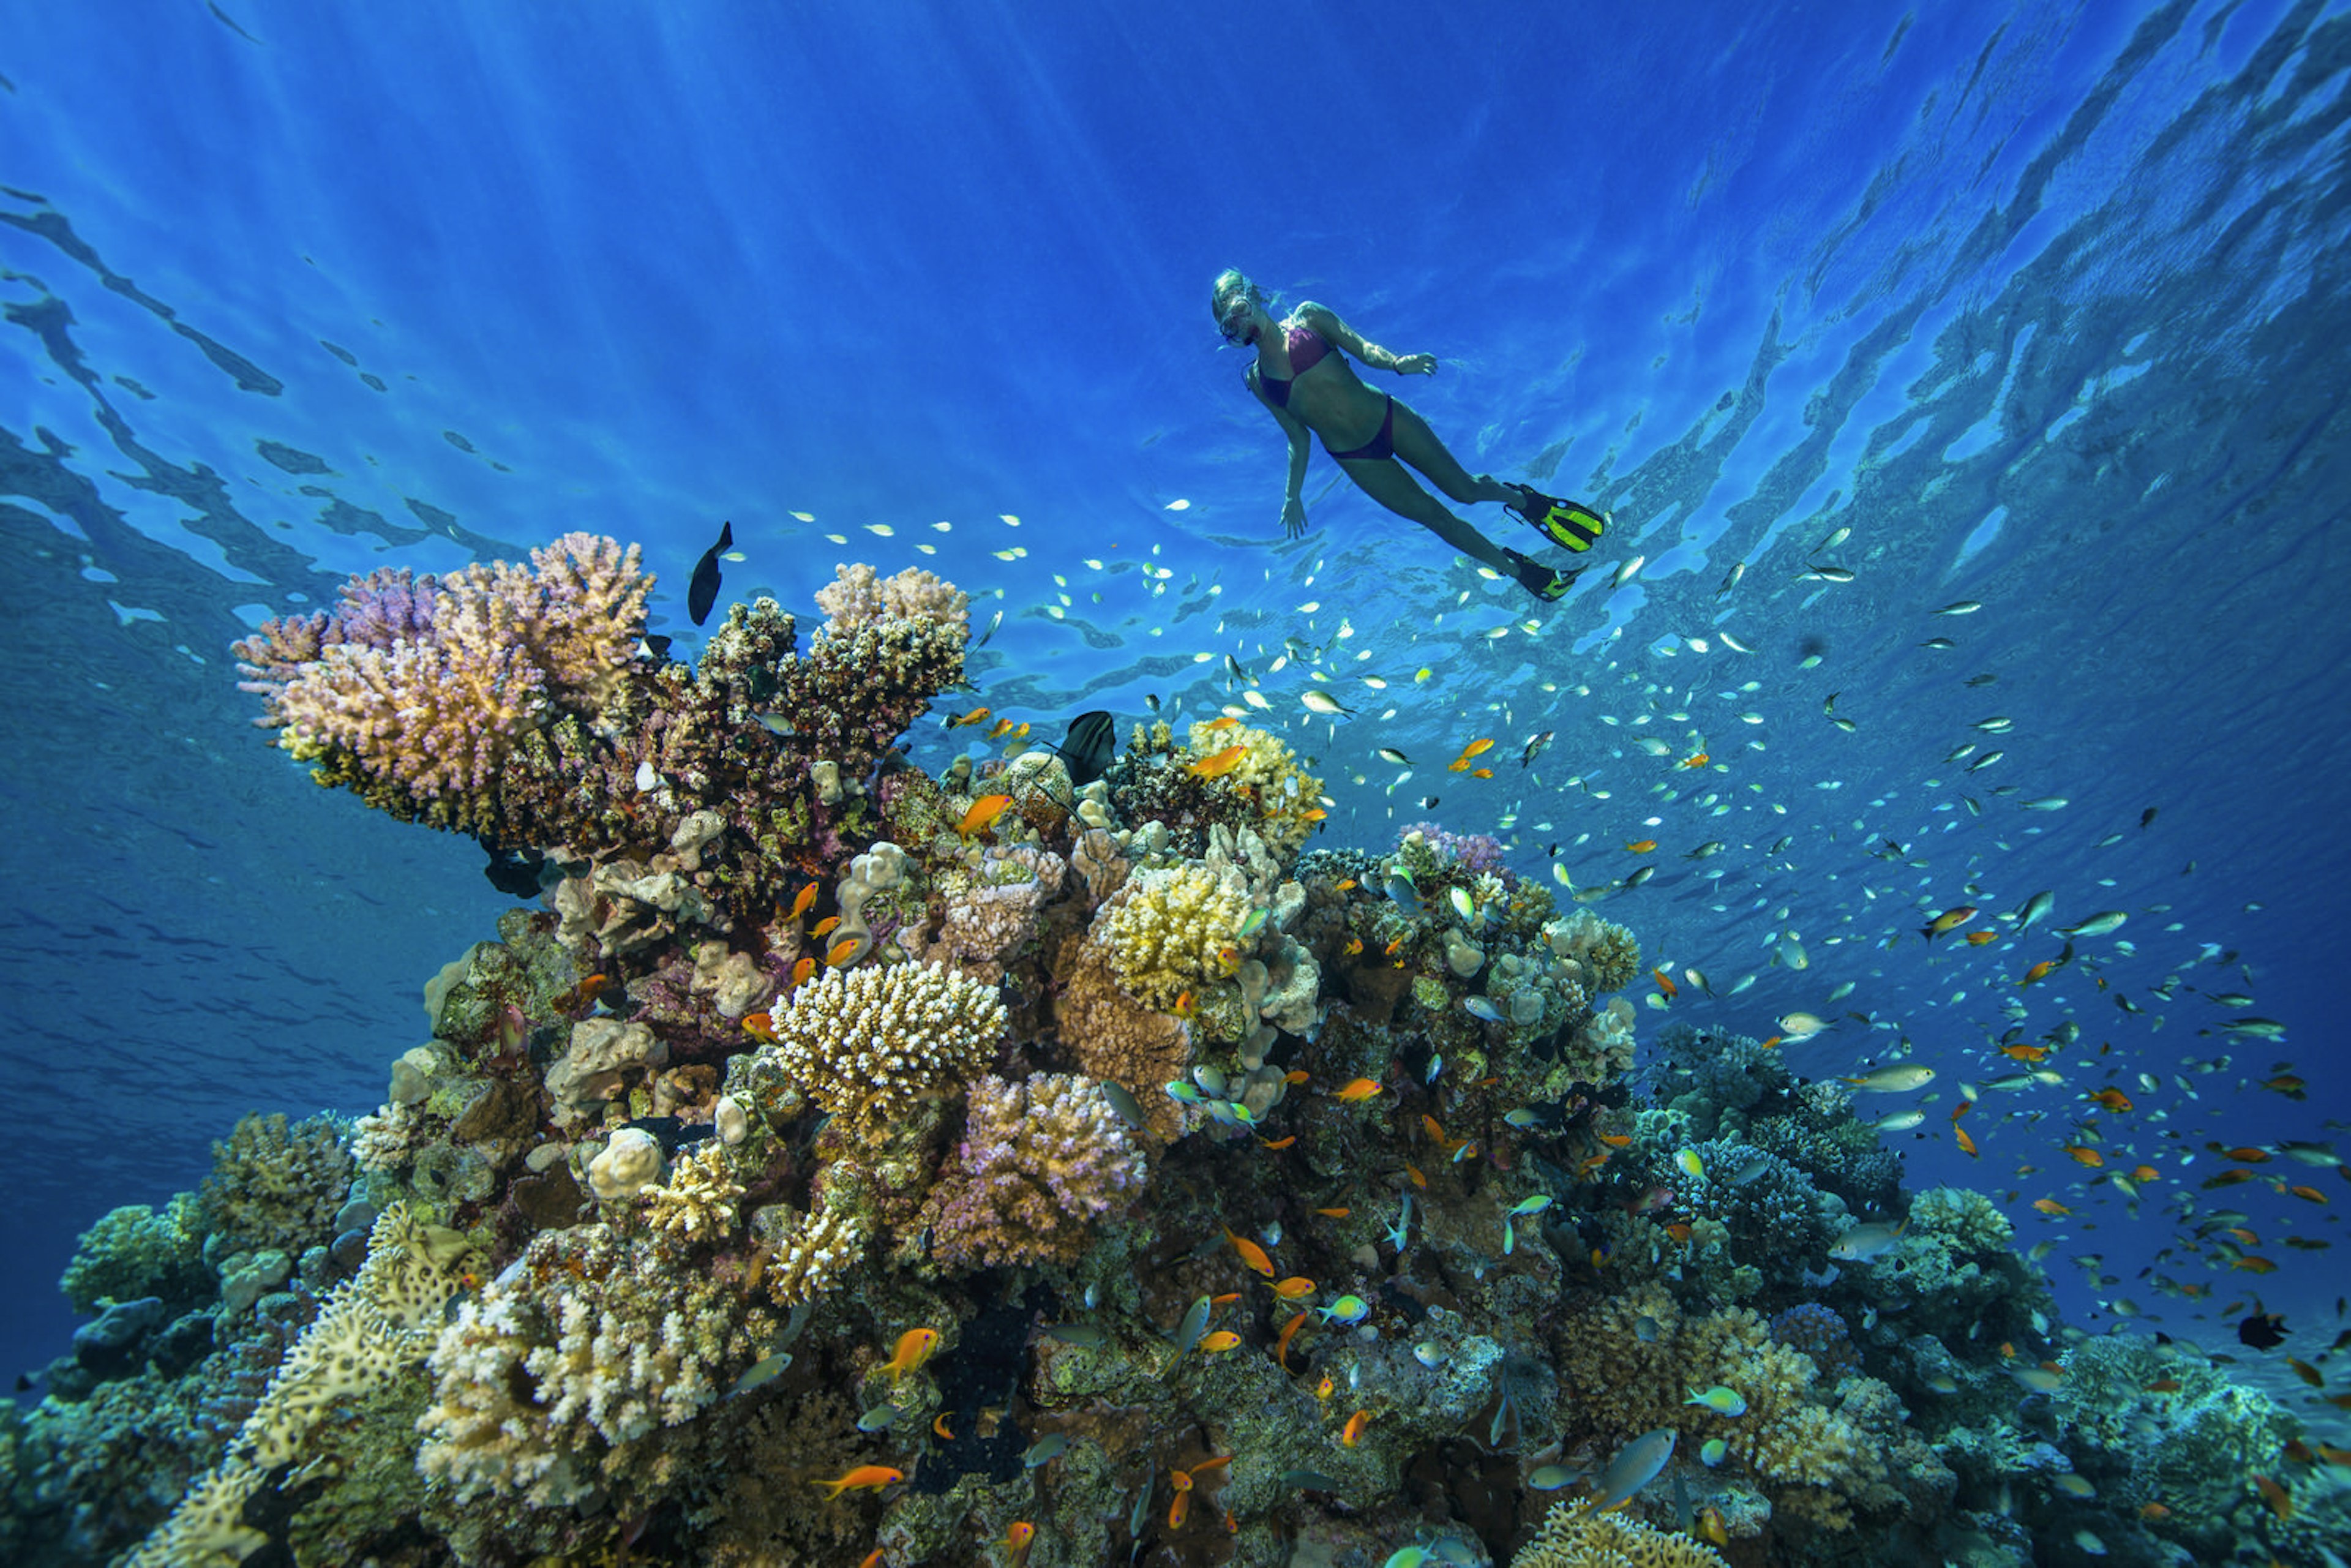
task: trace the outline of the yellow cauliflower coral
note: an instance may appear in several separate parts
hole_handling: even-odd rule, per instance
[[[1237,964],[1223,955],[1238,951],[1238,931],[1253,908],[1247,896],[1199,865],[1138,871],[1097,915],[1094,928],[1122,987],[1135,998],[1159,1010],[1172,1010],[1184,992],[1198,993],[1230,976]]]
[[[1838,1531],[1851,1526],[1853,1507],[1885,1508],[1900,1500],[1889,1483],[1883,1443],[1816,1386],[1817,1368],[1807,1355],[1774,1339],[1765,1321],[1746,1308],[1685,1316],[1664,1289],[1651,1283],[1588,1305],[1568,1322],[1559,1363],[1563,1396],[1600,1430],[1624,1432],[1673,1427],[1688,1451],[1717,1437],[1727,1444],[1729,1464],[1749,1473],[1770,1498],[1776,1512]],[[1691,1394],[1719,1385],[1735,1389],[1746,1402],[1745,1414],[1730,1418],[1689,1403]],[[1638,1324],[1644,1316],[1655,1326],[1646,1338]]]
[[[1322,819],[1322,781],[1300,766],[1296,754],[1278,735],[1249,727],[1211,728],[1210,721],[1192,724],[1187,736],[1187,750],[1176,755],[1178,766],[1192,766],[1238,747],[1244,748],[1238,761],[1211,779],[1211,789],[1249,795],[1256,806],[1255,829],[1272,854],[1286,866]]]

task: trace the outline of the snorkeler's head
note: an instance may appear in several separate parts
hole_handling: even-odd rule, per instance
[[[1228,268],[1218,276],[1212,288],[1211,313],[1228,341],[1246,342],[1243,327],[1249,306],[1264,304],[1264,296],[1251,281],[1238,269]]]

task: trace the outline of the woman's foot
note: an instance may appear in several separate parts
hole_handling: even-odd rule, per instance
[[[1588,549],[1604,530],[1604,517],[1582,503],[1549,497],[1524,485],[1511,485],[1519,498],[1505,507],[1541,531],[1555,543],[1579,553]]]
[[[1545,601],[1555,601],[1565,595],[1580,575],[1581,569],[1562,572],[1543,565],[1520,552],[1506,548],[1504,552],[1510,559],[1514,574],[1520,585]]]

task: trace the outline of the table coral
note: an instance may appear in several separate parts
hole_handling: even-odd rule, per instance
[[[773,1044],[764,1047],[820,1106],[837,1116],[852,1134],[874,1134],[981,1071],[992,1061],[1007,1024],[1006,1009],[994,988],[935,964],[908,963],[825,972],[799,988],[771,1019]]]
[[[1121,1210],[1142,1186],[1148,1166],[1098,1085],[1072,1075],[1039,1073],[1019,1083],[986,1076],[970,1084],[967,1129],[932,1195],[930,1210],[938,1257],[954,1266],[1074,1261],[1094,1240],[1102,1219]]]
[[[371,1391],[412,1361],[422,1359],[469,1255],[462,1237],[416,1222],[401,1205],[393,1205],[376,1219],[365,1263],[354,1279],[329,1295],[318,1317],[277,1370],[218,1467],[192,1488],[177,1511],[124,1561],[122,1568],[181,1568],[194,1563],[242,1561],[266,1540],[241,1521],[244,1505],[273,1471],[298,1456],[306,1435],[342,1399]]]

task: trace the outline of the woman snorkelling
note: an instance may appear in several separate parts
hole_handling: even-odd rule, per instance
[[[1272,318],[1261,291],[1236,268],[1215,279],[1211,310],[1227,341],[1257,350],[1245,382],[1284,430],[1289,444],[1289,468],[1281,521],[1288,537],[1301,537],[1308,525],[1301,493],[1308,457],[1307,434],[1312,432],[1355,485],[1386,508],[1430,529],[1460,552],[1510,576],[1547,601],[1563,596],[1582,569],[1556,571],[1513,549],[1496,545],[1426,490],[1405,467],[1407,463],[1458,504],[1497,501],[1570,550],[1584,551],[1602,531],[1603,518],[1590,508],[1487,476],[1470,476],[1411,407],[1365,386],[1347,362],[1349,354],[1372,368],[1404,374],[1434,374],[1437,361],[1430,354],[1398,355],[1365,340],[1327,308],[1303,302],[1283,321]]]

